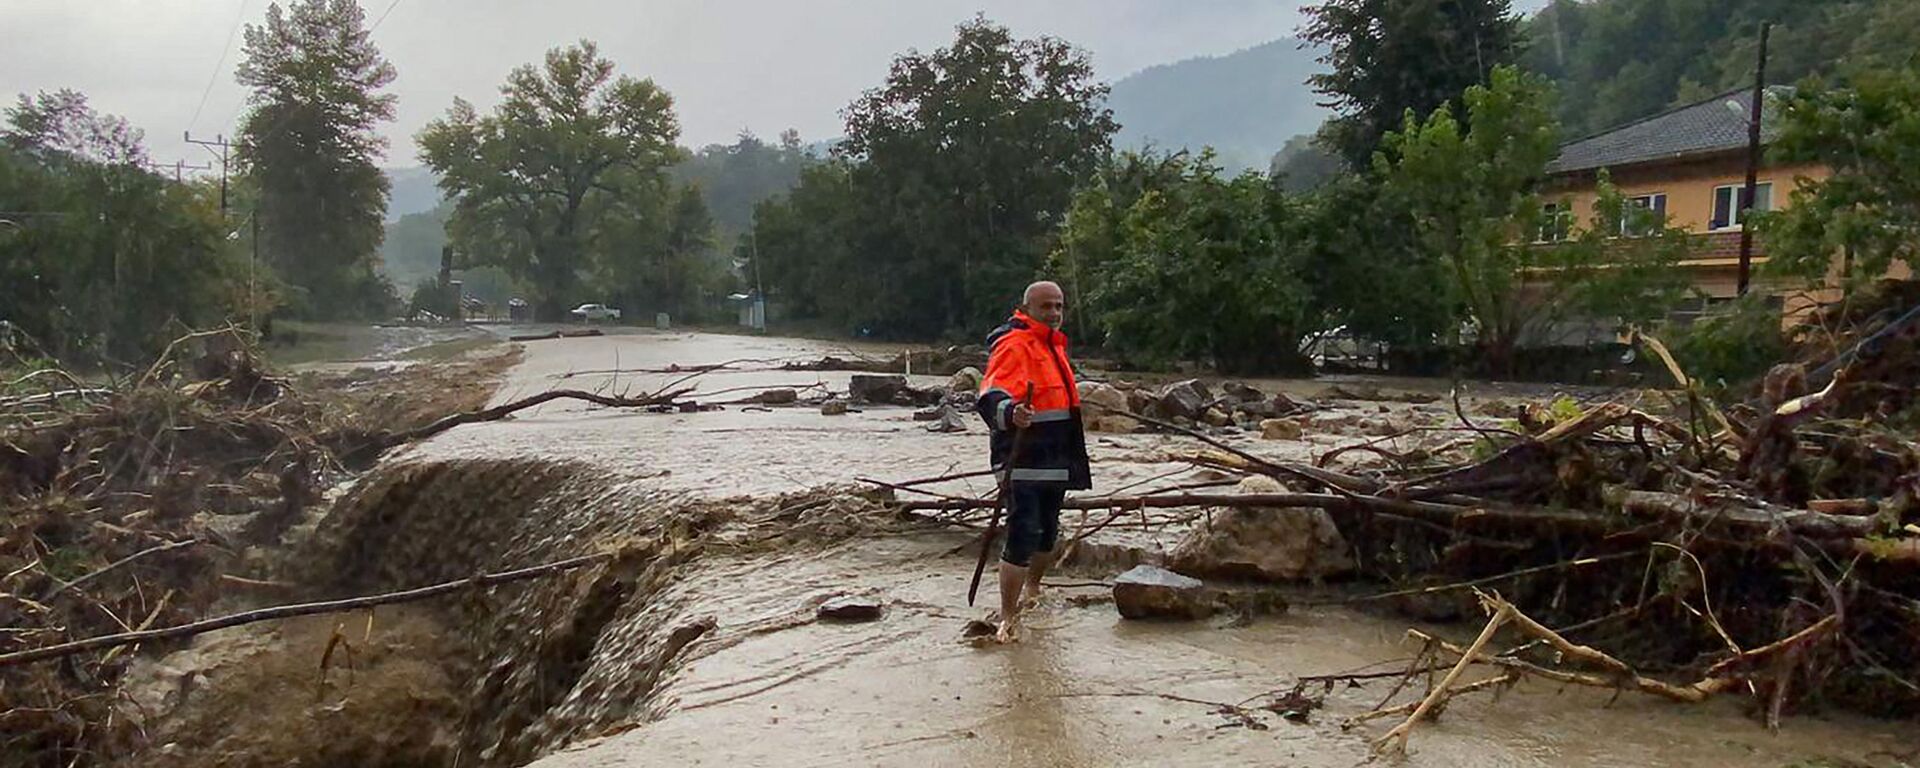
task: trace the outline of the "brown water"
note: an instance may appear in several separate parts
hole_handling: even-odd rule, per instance
[[[831,417],[806,408],[668,415],[614,412],[557,402],[509,421],[462,427],[413,449],[359,491],[340,570],[365,569],[370,587],[415,584],[591,550],[605,541],[645,541],[652,558],[644,571],[498,590],[501,602],[464,619],[482,675],[469,685],[468,754],[493,765],[534,759],[542,767],[687,765],[826,766],[1358,765],[1391,719],[1342,732],[1340,720],[1378,705],[1385,688],[1336,689],[1306,725],[1262,714],[1258,730],[1187,699],[1232,703],[1291,686],[1294,678],[1405,661],[1404,623],[1337,608],[1304,609],[1241,626],[1123,622],[1092,588],[1055,589],[1019,646],[978,649],[960,643],[972,557],[965,534],[890,520],[842,495],[843,515],[781,509],[783,502],[714,504],[715,499],[817,488],[866,476],[900,480],[983,466],[984,434],[928,434],[899,407]],[[1816,758],[1887,767],[1920,747],[1914,724],[1800,716],[1770,736],[1730,699],[1695,707],[1529,682],[1499,698],[1464,699],[1414,732],[1408,766],[1785,766]],[[844,345],[749,337],[642,333],[530,343],[497,401],[556,387],[636,392],[659,388],[674,375],[573,372],[846,352]],[[1100,436],[1094,444],[1096,482],[1106,490],[1180,470],[1167,456],[1192,446],[1152,436]],[[846,625],[812,621],[812,606],[836,592],[880,593],[889,610],[880,622]],[[813,383],[844,390],[845,373],[741,372],[701,377],[700,390]],[[1327,435],[1289,443],[1240,440],[1270,455],[1301,457],[1354,439]],[[713,627],[680,651],[667,638],[709,619]],[[799,540],[762,546],[744,544],[803,530]],[[1087,569],[1061,578],[1097,581],[1113,572]],[[948,484],[952,492],[986,492],[977,482]]]

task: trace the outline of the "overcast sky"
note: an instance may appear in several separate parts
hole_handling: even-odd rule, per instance
[[[981,11],[1023,37],[1045,34],[1062,37],[1090,51],[1099,76],[1110,81],[1150,65],[1229,52],[1292,34],[1299,23],[1298,3],[1246,0],[494,0],[361,0],[371,21],[385,16],[372,36],[399,71],[391,91],[399,96],[397,120],[384,131],[392,142],[387,165],[416,166],[411,136],[460,95],[488,108],[511,67],[537,60],[545,50],[583,38],[595,40],[623,73],[653,78],[674,96],[686,146],[726,142],[744,127],[769,138],[791,126],[810,142],[839,134],[838,110],[884,78],[891,56],[912,47],[928,51],[951,40],[953,27]],[[182,143],[181,132],[231,134],[245,97],[232,76],[240,45],[235,23],[260,23],[268,0],[0,0],[0,96],[68,87],[85,92],[97,110],[123,115],[145,131],[155,161],[205,161],[205,151]],[[1515,3],[1532,8],[1544,0]]]

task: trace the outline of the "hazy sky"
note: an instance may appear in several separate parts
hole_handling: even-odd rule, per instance
[[[1150,65],[1233,51],[1293,33],[1300,20],[1297,2],[1233,0],[640,0],[360,0],[372,20],[386,16],[372,36],[399,72],[391,91],[399,96],[397,120],[384,130],[392,142],[387,165],[416,165],[411,136],[459,95],[490,108],[509,69],[538,59],[547,49],[583,38],[595,39],[623,73],[653,78],[674,96],[686,146],[728,141],[744,127],[768,138],[791,126],[810,142],[839,134],[839,109],[884,78],[891,56],[914,46],[927,51],[951,40],[953,26],[980,12],[1024,37],[1049,33],[1090,50],[1098,75],[1110,81]],[[182,142],[181,133],[231,133],[245,96],[232,77],[241,42],[234,25],[262,21],[268,0],[0,0],[0,96],[68,87],[87,93],[96,109],[125,116],[145,131],[155,161],[207,161],[206,152]]]

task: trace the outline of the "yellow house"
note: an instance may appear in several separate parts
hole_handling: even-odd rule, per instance
[[[1752,94],[1751,89],[1729,92],[1565,144],[1549,168],[1545,194],[1550,200],[1548,223],[1534,237],[1544,243],[1564,238],[1575,220],[1584,226],[1593,211],[1598,176],[1603,169],[1630,204],[1666,215],[1669,225],[1699,235],[1694,257],[1682,263],[1695,289],[1706,298],[1681,311],[1701,312],[1706,305],[1737,298],[1743,191],[1746,173]],[[1807,181],[1826,179],[1830,171],[1822,165],[1761,164],[1754,208],[1764,211],[1789,203],[1792,191]],[[1800,293],[1787,296],[1756,278],[1750,290],[1773,292],[1790,315],[1831,297]],[[1768,260],[1763,239],[1753,239],[1752,264],[1756,271]],[[1763,144],[1774,131],[1763,130]],[[1762,128],[1772,128],[1765,116]]]

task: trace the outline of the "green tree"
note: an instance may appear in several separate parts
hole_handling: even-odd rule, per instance
[[[1383,135],[1399,127],[1407,111],[1423,116],[1458,97],[1469,86],[1486,83],[1494,67],[1514,61],[1519,52],[1519,18],[1512,13],[1509,0],[1327,0],[1304,9],[1309,19],[1301,31],[1302,39],[1328,50],[1322,61],[1330,71],[1312,76],[1309,81],[1339,114],[1322,129],[1322,141],[1356,169],[1366,169]]]
[[[603,225],[616,215],[658,215],[668,181],[665,169],[680,158],[675,143],[679,130],[671,96],[651,80],[619,75],[591,41],[549,51],[542,66],[526,65],[513,70],[502,90],[503,102],[489,115],[481,115],[466,101],[458,98],[446,116],[429,124],[418,136],[423,162],[441,176],[441,189],[456,202],[448,233],[464,261],[500,265],[532,287],[538,315],[560,318],[572,302],[587,300],[580,283],[597,259],[637,258],[638,252],[621,241],[602,238]]]
[[[95,113],[78,92],[62,91],[25,97],[5,112],[6,125],[0,128],[0,212],[0,264],[0,318],[25,332],[51,354],[74,363],[137,363],[188,327],[204,327],[247,314],[247,267],[228,242],[211,187],[173,182],[145,170],[141,134],[119,118]]]
[[[825,305],[847,320],[852,305],[881,305],[871,314],[884,334],[925,337],[956,331],[983,332],[1008,311],[1020,286],[1033,277],[1044,256],[1044,241],[1068,206],[1076,182],[1090,174],[1109,150],[1116,124],[1101,103],[1107,87],[1095,81],[1087,54],[1056,38],[1015,39],[1005,27],[978,18],[959,26],[953,44],[928,54],[913,52],[896,57],[885,84],[864,94],[846,110],[846,138],[834,151],[846,161],[857,210],[852,238],[857,271],[870,276],[882,293],[865,295],[837,292]]]
[[[730,250],[739,236],[750,228],[755,207],[762,202],[787,192],[798,184],[802,169],[817,160],[802,147],[797,131],[782,131],[777,143],[766,143],[750,132],[743,131],[733,144],[705,146],[673,169],[674,178],[698,188],[715,224],[717,243]]]
[[[1603,177],[1593,221],[1569,242],[1539,245],[1528,243],[1547,221],[1538,186],[1557,147],[1550,87],[1541,79],[1504,66],[1495,70],[1490,85],[1469,87],[1464,95],[1465,126],[1444,106],[1422,122],[1409,117],[1403,131],[1388,136],[1374,166],[1389,202],[1404,212],[1412,223],[1417,258],[1441,264],[1448,279],[1439,284],[1480,353],[1477,357],[1494,373],[1511,374],[1516,349],[1524,342],[1554,343],[1556,327],[1573,320],[1619,322],[1643,321],[1664,312],[1678,297],[1681,284],[1676,265],[1688,248],[1686,234],[1669,229],[1650,212],[1629,208]],[[1619,238],[1623,220],[1636,237]],[[1566,222],[1553,222],[1553,229],[1569,229]]]
[[[1062,231],[1052,271],[1082,280],[1087,286],[1081,312],[1099,324],[1108,348],[1139,362],[1162,365],[1180,360],[1203,360],[1232,373],[1304,372],[1308,366],[1299,351],[1310,311],[1310,298],[1302,274],[1298,204],[1254,172],[1227,179],[1208,153],[1194,160],[1182,154],[1157,159],[1128,154],[1078,196]]]
[[[1817,281],[1826,277],[1836,254],[1846,254],[1843,279],[1852,282],[1877,279],[1898,262],[1920,273],[1920,178],[1913,171],[1920,166],[1920,64],[1901,69],[1867,73],[1854,78],[1851,87],[1831,87],[1817,80],[1805,84],[1785,103],[1782,133],[1769,149],[1776,161],[1819,164],[1831,169],[1832,176],[1818,181],[1801,179],[1789,207],[1759,219],[1773,257],[1766,268],[1775,272]]]
[[[238,81],[252,90],[236,153],[245,183],[253,189],[262,233],[261,252],[282,278],[302,291],[301,309],[318,316],[364,315],[384,310],[392,291],[376,271],[389,183],[376,164],[386,145],[374,128],[393,117],[395,96],[379,92],[393,81],[396,72],[370,41],[363,9],[353,0],[295,0],[286,8],[270,5],[264,25],[248,25]]]

